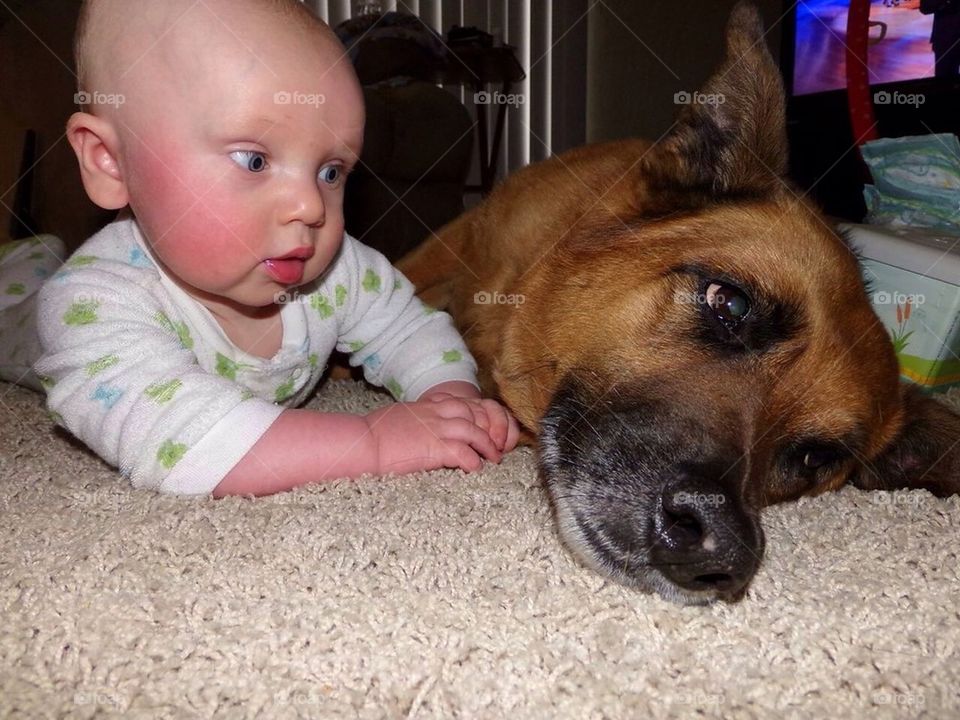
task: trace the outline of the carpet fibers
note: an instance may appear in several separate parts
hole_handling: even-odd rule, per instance
[[[619,718],[714,717],[737,718],[960,717],[960,581],[957,546],[960,498],[939,500],[925,492],[865,493],[851,489],[764,511],[768,554],[744,601],[703,608],[683,607],[611,583],[579,565],[559,542],[531,450],[522,449],[473,476],[453,471],[322,484],[265,499],[183,500],[131,489],[116,473],[65,434],[53,431],[38,394],[0,382],[0,717]],[[350,381],[327,384],[311,406],[332,410],[366,411],[382,403],[382,397]]]

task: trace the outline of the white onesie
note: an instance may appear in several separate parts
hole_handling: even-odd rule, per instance
[[[367,381],[387,388],[396,399],[413,401],[429,388],[452,379],[476,383],[476,366],[447,314],[429,309],[414,296],[414,287],[381,254],[346,235],[339,253],[322,277],[297,289],[282,307],[283,338],[280,350],[270,360],[253,356],[233,345],[209,311],[175,284],[155,262],[135,220],[128,218],[114,222],[88,240],[42,287],[38,294],[0,311],[0,378],[28,385],[32,382],[17,369],[32,361],[54,418],[137,486],[182,495],[209,494],[286,408],[300,405],[312,394],[334,348],[350,354],[350,365],[362,367]],[[39,346],[41,358],[7,358],[15,345],[21,355]],[[0,263],[0,286],[8,271]]]

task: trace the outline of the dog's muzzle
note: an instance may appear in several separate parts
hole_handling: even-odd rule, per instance
[[[595,401],[575,383],[560,387],[541,423],[539,440],[540,468],[555,510],[563,540],[588,566],[625,584],[655,591],[667,598],[687,605],[739,598],[758,569],[764,550],[764,539],[758,516],[743,497],[746,462],[736,440],[720,437],[686,412],[677,412],[661,399],[630,400],[621,392],[614,403]]]

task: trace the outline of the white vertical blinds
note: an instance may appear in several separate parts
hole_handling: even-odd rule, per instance
[[[558,88],[558,83],[571,80],[554,76],[554,55],[558,50],[554,43],[565,38],[575,27],[556,27],[558,20],[571,16],[569,6],[582,4],[585,11],[587,0],[382,0],[381,7],[386,11],[395,10],[416,15],[425,23],[443,36],[454,25],[475,26],[514,47],[517,59],[528,75],[523,81],[511,87],[510,92],[523,99],[508,109],[498,168],[499,177],[523,165],[549,157],[553,151],[558,129],[554,114],[561,112],[583,113],[585,89]],[[302,0],[330,25],[334,26],[350,17],[353,9],[360,4],[349,0]],[[494,105],[473,107],[473,89],[449,88],[458,93],[469,109],[488,112],[488,126],[492,135],[496,119]],[[572,133],[564,133],[566,142],[560,138],[561,150],[584,141],[578,135],[579,123],[572,123]],[[561,122],[561,132],[569,126],[570,122]],[[569,66],[571,58],[567,58],[559,67]],[[564,102],[564,107],[557,107],[558,99]],[[585,39],[585,26],[579,29]],[[585,63],[585,57],[573,62]]]

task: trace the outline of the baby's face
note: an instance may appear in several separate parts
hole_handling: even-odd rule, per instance
[[[239,23],[228,31],[217,27],[184,31],[181,37],[156,49],[161,55],[141,71],[134,102],[129,99],[121,117],[122,162],[132,208],[155,255],[186,290],[208,304],[225,301],[232,306],[260,308],[273,304],[278,293],[317,278],[328,266],[341,244],[344,229],[343,199],[346,174],[356,162],[362,144],[364,116],[361,90],[340,47],[322,43],[295,28],[287,35]]]

